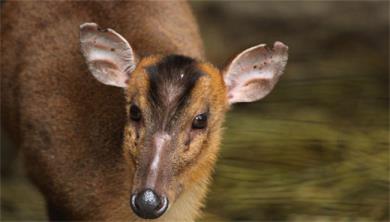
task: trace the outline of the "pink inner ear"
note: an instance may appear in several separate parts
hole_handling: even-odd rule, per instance
[[[247,49],[234,58],[225,70],[224,75],[224,79],[229,91],[228,97],[230,103],[241,102],[249,102],[261,99],[270,92],[282,74],[287,61],[287,53],[288,47],[280,42],[275,42],[273,50],[268,48],[263,44]]]
[[[125,87],[127,86],[126,82],[129,76],[128,76],[135,68],[136,61],[135,60],[135,56],[132,49],[126,40],[112,29],[100,29],[96,23],[87,23],[80,26],[80,36],[81,50],[87,62],[89,68],[94,77],[104,84]]]

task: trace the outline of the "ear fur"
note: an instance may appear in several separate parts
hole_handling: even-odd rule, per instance
[[[282,74],[288,59],[288,47],[280,42],[275,42],[272,50],[267,48],[265,44],[258,45],[245,50],[236,56],[226,67],[223,72],[224,80],[228,90],[228,99],[230,104],[241,102],[250,102],[262,99],[268,94],[269,94],[276,84]]]
[[[130,74],[136,68],[136,57],[129,43],[120,35],[112,29],[100,29],[96,23],[85,23],[80,26],[80,39],[81,51],[85,58],[90,71],[96,79],[104,84],[120,87],[127,87],[127,80]]]

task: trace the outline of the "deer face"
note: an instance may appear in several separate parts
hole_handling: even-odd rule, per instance
[[[225,114],[230,104],[241,102],[249,102],[259,100],[268,94],[272,89],[281,75],[287,60],[287,47],[279,42],[275,43],[273,50],[265,48],[265,45],[259,45],[248,49],[239,54],[221,71],[215,68],[211,64],[195,60],[188,57],[177,55],[161,56],[157,55],[143,58],[138,58],[126,40],[112,29],[100,30],[96,24],[92,23],[82,24],[80,33],[81,49],[91,72],[99,81],[105,84],[124,88],[127,103],[126,108],[128,117],[125,128],[125,137],[123,147],[125,156],[133,170],[133,187],[129,194],[131,208],[139,216],[146,219],[152,219],[161,216],[180,196],[186,190],[205,188],[214,165],[219,146],[221,127]]]
[[[207,72],[210,68],[187,57],[173,55],[165,57],[151,57],[142,59],[130,76],[126,93],[128,104],[127,110],[129,119],[126,128],[125,150],[129,151],[129,156],[136,167],[133,183],[132,207],[141,217],[148,218],[157,217],[168,203],[173,203],[177,196],[193,182],[199,180],[197,165],[201,162],[211,166],[216,152],[215,146],[210,148],[210,144],[219,138],[219,130],[227,104],[225,96],[219,96],[224,93],[223,80],[217,71]],[[146,204],[148,196],[153,196],[157,204]],[[150,206],[150,210],[143,210],[149,208],[144,205]]]

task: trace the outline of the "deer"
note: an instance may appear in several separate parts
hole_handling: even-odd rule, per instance
[[[160,1],[38,2],[6,1],[1,8],[2,20],[1,43],[1,116],[2,128],[7,131],[20,151],[30,179],[44,196],[50,220],[90,220],[141,221],[151,219],[158,221],[193,221],[201,216],[222,139],[222,127],[225,114],[233,104],[258,101],[270,93],[282,75],[288,59],[288,48],[284,43],[277,41],[271,47],[261,44],[246,49],[232,57],[222,69],[207,62],[197,23],[187,2],[183,1]]]

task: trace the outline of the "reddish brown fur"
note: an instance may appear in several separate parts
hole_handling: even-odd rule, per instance
[[[178,175],[165,175],[166,180],[159,184],[155,189],[156,191],[167,195],[172,203],[178,198],[179,204],[175,204],[169,212],[161,219],[174,218],[182,220],[187,219],[191,220],[199,213],[198,210],[201,205],[207,190],[207,185],[209,181],[211,172],[215,163],[219,147],[221,132],[221,126],[224,118],[224,114],[228,108],[226,95],[226,91],[222,76],[219,71],[211,65],[206,63],[197,63],[198,67],[205,75],[200,78],[194,88],[191,94],[191,103],[185,107],[184,115],[180,117],[179,121],[178,128],[183,127],[173,149],[165,150],[165,155],[180,157],[179,159],[175,158],[167,165],[163,165],[161,170],[165,172],[174,172],[178,171]],[[144,147],[144,144],[151,139],[146,136],[146,125],[152,121],[149,117],[150,107],[148,99],[148,76],[146,73],[145,68],[158,62],[161,58],[159,55],[142,59],[131,76],[127,93],[128,104],[133,103],[137,104],[145,112],[146,124],[141,122],[141,127],[132,126],[131,121],[126,128],[125,135],[124,150],[132,163],[135,159],[140,159],[144,161],[153,155],[153,148],[149,146]],[[210,116],[207,130],[203,131],[188,132],[193,118],[206,106],[209,108]],[[136,174],[133,186],[133,191],[138,191],[143,188],[142,180],[144,179],[144,174],[139,178]],[[194,139],[190,144],[188,149],[184,147],[185,142],[187,135],[191,135]],[[135,145],[133,141],[137,141],[136,136],[138,129],[141,142]],[[178,212],[186,212],[182,215],[177,216]],[[186,210],[175,210],[180,207]],[[187,195],[192,197],[182,198]],[[174,176],[173,180],[170,176]],[[138,149],[145,149],[141,151]]]
[[[132,169],[125,159],[122,148],[123,129],[126,119],[125,100],[121,89],[106,86],[96,81],[88,71],[79,49],[79,25],[85,22],[95,22],[104,27],[110,27],[117,31],[127,39],[139,56],[155,54],[182,54],[196,58],[202,59],[204,54],[197,27],[188,5],[184,2],[171,2],[155,1],[151,3],[142,1],[108,2],[42,2],[10,1],[3,4],[1,8],[2,21],[1,44],[2,57],[1,64],[1,76],[2,124],[20,144],[29,175],[43,193],[47,201],[51,219],[121,220],[135,218],[129,207],[129,193],[131,189]],[[220,127],[223,116],[219,116],[215,129],[217,136],[207,144],[212,154],[199,157],[205,159],[196,169],[186,171],[185,185],[198,181],[198,186],[193,186],[193,193],[184,193],[177,205],[183,207],[176,210],[172,209],[161,218],[169,221],[181,219],[192,220],[196,214],[205,194],[207,182],[212,168],[219,143]],[[218,71],[207,65],[201,65],[205,72],[210,73],[213,79],[212,84],[219,84],[214,97],[220,108],[225,108],[224,87]],[[144,81],[138,89],[141,91],[148,86]],[[196,89],[194,93],[202,94],[201,89]],[[127,137],[125,143],[132,141]],[[183,217],[183,212],[189,215]]]

